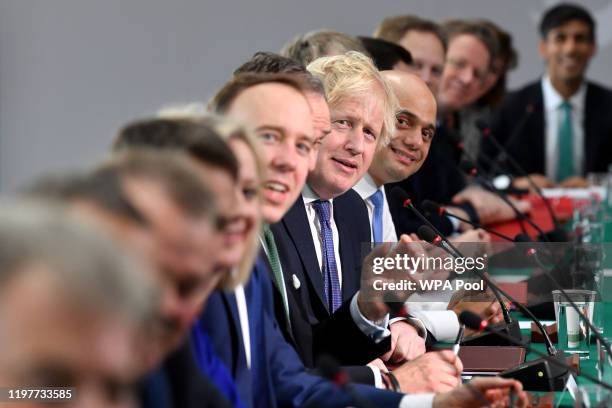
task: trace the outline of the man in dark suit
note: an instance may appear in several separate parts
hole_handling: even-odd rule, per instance
[[[262,238],[265,255],[260,255],[247,285],[231,293],[219,293],[210,297],[206,311],[195,330],[205,328],[214,349],[230,370],[238,386],[243,402],[248,406],[266,407],[283,406],[343,406],[355,404],[346,392],[332,386],[330,382],[308,374],[295,351],[283,337],[278,327],[277,317],[284,321],[284,312],[275,317],[273,300],[283,302],[285,284],[279,266],[278,250],[271,232],[266,228]],[[217,111],[247,123],[260,139],[266,170],[263,191],[262,215],[266,223],[278,222],[299,195],[314,157],[314,144],[320,136],[313,122],[310,109],[301,90],[303,85],[285,76],[261,77],[247,76],[233,78],[213,99],[212,105]],[[400,402],[414,406],[444,406],[451,399],[463,396],[466,390],[443,394],[432,399],[432,394],[404,396],[365,386],[357,386],[357,391],[377,405],[395,407]],[[482,385],[487,387],[512,386],[498,384]],[[274,296],[270,279],[275,283]]]
[[[549,187],[557,184],[568,187],[587,185],[583,177],[590,172],[605,172],[612,159],[612,116],[608,114],[612,103],[612,92],[586,80],[585,74],[590,60],[596,52],[595,22],[589,12],[578,5],[560,4],[547,11],[541,21],[539,51],[546,64],[546,72],[542,78],[509,95],[493,121],[492,131],[508,149],[510,155],[515,158],[539,186]],[[489,142],[483,149],[488,154],[499,154]],[[515,182],[521,187],[527,187],[526,180],[519,179]],[[514,168],[506,166],[507,171],[514,172]]]
[[[307,68],[324,82],[330,105],[333,131],[324,138],[320,146],[315,167],[308,175],[308,181],[300,197],[280,223],[272,226],[279,249],[287,290],[293,303],[289,305],[290,324],[286,336],[293,341],[306,365],[315,366],[317,358],[328,353],[346,365],[354,365],[349,370],[353,379],[380,384],[386,371],[367,363],[379,356],[397,363],[413,359],[424,352],[424,328],[421,323],[412,319],[389,322],[389,315],[372,313],[361,287],[362,256],[369,249],[370,233],[368,213],[362,199],[351,188],[367,170],[377,145],[390,137],[395,127],[395,99],[386,83],[370,62],[357,55],[332,57],[314,62]],[[429,387],[442,390],[456,385],[456,377],[447,374],[455,371],[460,364],[454,357],[434,353],[408,364],[403,370],[431,372],[434,386],[421,378],[402,384],[402,390],[420,391]],[[357,90],[336,84],[353,83]]]

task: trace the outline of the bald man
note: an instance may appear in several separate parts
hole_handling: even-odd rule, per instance
[[[435,129],[437,107],[435,98],[425,82],[414,74],[393,70],[382,73],[394,91],[399,103],[400,108],[396,115],[396,134],[389,144],[378,148],[368,172],[354,188],[366,203],[371,221],[373,242],[397,242],[399,233],[415,232],[404,225],[395,225],[400,219],[397,214],[405,214],[406,210],[396,196],[395,186],[385,188],[385,185],[407,179],[418,171],[427,157]],[[459,328],[456,313],[450,310],[422,311],[417,303],[409,306],[412,315],[420,319],[429,333],[438,341],[453,341]],[[499,320],[499,307],[495,304],[477,311],[488,319]],[[467,238],[467,242],[475,242],[479,240],[476,236]],[[389,192],[391,201],[386,198]],[[475,235],[481,231],[473,231]],[[381,211],[376,205],[382,207]],[[376,199],[377,194],[381,199]]]
[[[403,224],[397,230],[394,220],[398,218],[393,210],[396,192],[384,185],[407,179],[418,171],[427,157],[435,129],[437,107],[435,98],[425,82],[415,74],[392,70],[382,72],[385,78],[391,86],[399,102],[400,108],[396,115],[396,134],[387,146],[379,146],[367,173],[354,188],[366,203],[371,221],[373,242],[398,242],[398,234],[415,232],[415,229],[406,230]],[[427,330],[438,340],[452,340],[456,334],[459,327],[455,313],[442,311],[440,316],[418,315]],[[387,198],[387,193],[390,193],[391,203]],[[398,210],[406,212],[405,207]]]
[[[437,107],[435,98],[424,81],[414,74],[393,70],[381,72],[392,88],[399,102],[400,108],[396,115],[396,132],[394,137],[387,146],[379,146],[375,153],[373,161],[366,174],[354,188],[365,201],[372,221],[372,215],[375,211],[375,195],[383,197],[384,206],[382,220],[375,220],[382,222],[382,226],[373,224],[372,242],[397,242],[399,234],[415,232],[416,228],[407,230],[403,226],[396,230],[388,204],[384,184],[398,182],[406,179],[418,171],[427,157],[435,129]]]

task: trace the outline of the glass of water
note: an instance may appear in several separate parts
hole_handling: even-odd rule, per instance
[[[553,297],[556,321],[558,329],[559,348],[570,354],[579,354],[580,358],[589,359],[589,354],[590,331],[588,326],[573,307],[564,294],[558,290],[553,290]],[[572,300],[581,312],[592,322],[595,302],[597,292],[593,290],[575,289],[568,289],[564,291]]]

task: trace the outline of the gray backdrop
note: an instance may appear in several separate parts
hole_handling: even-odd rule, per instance
[[[118,126],[135,117],[150,114],[164,104],[207,99],[228,77],[230,71],[257,50],[277,51],[283,43],[297,33],[325,27],[353,34],[370,34],[383,17],[403,13],[412,13],[434,19],[479,17],[492,19],[511,32],[520,55],[520,67],[511,74],[511,86],[515,87],[539,75],[543,69],[537,53],[536,25],[542,10],[557,2],[544,0],[303,0],[227,0],[220,2],[200,0],[0,0],[0,190],[13,190],[40,174],[82,166],[102,156],[107,149]],[[612,0],[590,0],[581,2],[593,11],[599,22],[599,53],[592,63],[589,76],[609,86],[612,82],[608,76],[612,62],[610,47],[612,40]]]

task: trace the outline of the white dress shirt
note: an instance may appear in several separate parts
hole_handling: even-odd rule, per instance
[[[384,186],[378,187],[368,172],[353,188],[361,197],[364,201],[368,210],[370,225],[373,221],[373,217],[374,205],[370,197],[378,190],[382,191],[383,197],[384,198],[382,219],[383,225],[383,242],[397,242],[398,240],[390,210]],[[370,227],[372,243],[373,241],[372,228]]]
[[[560,108],[565,99],[556,91],[547,75],[542,78],[542,89],[544,105],[545,147],[546,167],[545,165],[546,176],[552,180],[556,180],[558,167],[559,147],[558,138],[559,129],[563,116]],[[586,83],[583,83],[576,93],[567,100],[572,105],[572,120],[573,150],[574,168],[577,175],[581,175],[584,167],[584,127],[583,129],[586,89]]]
[[[235,294],[237,305],[241,330],[243,339],[243,344],[245,351],[246,361],[248,369],[251,367],[251,350],[248,310],[246,303],[246,299],[244,290],[244,286],[241,284],[235,288]]]

